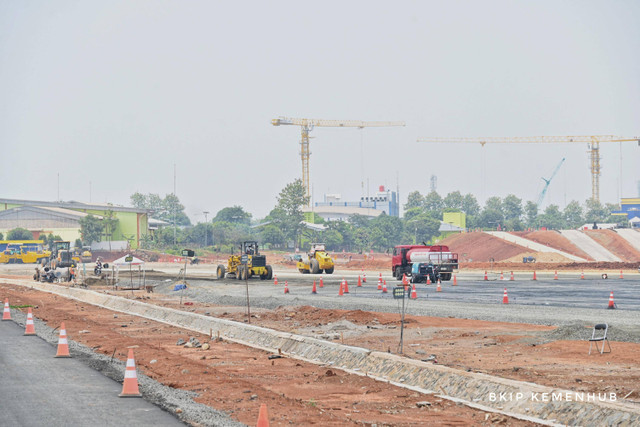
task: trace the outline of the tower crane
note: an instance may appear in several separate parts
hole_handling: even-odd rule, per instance
[[[370,127],[380,127],[405,126],[405,123],[401,121],[369,121],[347,120],[332,120],[316,119],[294,118],[281,117],[272,120],[272,125],[276,126],[287,125],[301,126],[301,151],[300,151],[302,163],[302,183],[305,189],[305,195],[309,197],[309,204],[311,203],[310,196],[309,158],[311,153],[309,149],[309,132],[316,127],[355,127],[359,128]]]
[[[540,207],[541,204],[546,194],[546,193],[551,181],[555,176],[561,167],[565,160],[565,158],[562,158],[562,159],[553,172],[550,178],[546,180],[543,176],[542,179],[545,183],[544,187],[538,198],[537,202],[537,206]]]
[[[487,143],[587,143],[590,155],[590,163],[592,187],[592,199],[599,201],[600,187],[599,178],[601,173],[600,158],[600,142],[621,142],[636,141],[640,146],[640,137],[626,137],[611,135],[595,135],[593,136],[545,136],[523,137],[460,137],[456,138],[448,137],[435,137],[419,138],[417,142],[446,143],[479,143],[483,146]]]

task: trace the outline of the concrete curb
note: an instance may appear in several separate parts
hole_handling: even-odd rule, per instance
[[[477,373],[463,371],[357,347],[348,346],[299,335],[276,331],[261,327],[163,307],[77,288],[67,288],[51,284],[6,279],[7,283],[52,293],[112,310],[143,317],[205,334],[212,332],[229,341],[271,352],[279,352],[290,357],[316,364],[326,365],[349,372],[370,377],[424,393],[438,393],[442,397],[474,408],[503,414],[525,420],[547,425],[640,425],[640,408],[631,404],[611,399],[610,394],[596,393],[591,395]]]

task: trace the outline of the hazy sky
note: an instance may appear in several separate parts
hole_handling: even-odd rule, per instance
[[[318,127],[312,132],[311,179],[316,201],[326,193],[341,193],[344,199],[358,199],[368,186],[372,194],[382,184],[395,188],[398,180],[403,204],[409,191],[429,192],[430,175],[437,175],[440,195],[456,190],[476,195],[481,203],[488,197],[513,193],[525,200],[536,200],[543,184],[541,177],[550,175],[563,156],[567,160],[549,188],[545,204],[587,199],[592,194],[587,147],[582,144],[530,145],[449,145],[417,143],[418,136],[640,135],[640,5],[639,1],[322,1],[310,2],[130,1],[38,1],[0,0],[0,197],[43,200],[56,200],[60,173],[60,199],[127,204],[135,191],[165,195],[173,191],[174,163],[177,170],[177,194],[195,223],[227,206],[242,205],[258,219],[272,210],[280,189],[301,175],[298,126],[274,127],[269,122],[278,116],[367,120],[405,120],[405,128],[335,129]],[[636,143],[602,144],[601,201],[638,196],[640,148]]]

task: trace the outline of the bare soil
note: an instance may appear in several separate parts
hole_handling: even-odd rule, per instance
[[[536,242],[568,253],[582,258],[587,260],[594,261],[591,257],[572,243],[558,232],[556,231],[544,230],[546,231],[534,231],[514,232],[513,234]]]
[[[352,425],[405,426],[430,425],[491,425],[495,423],[528,427],[531,423],[496,414],[489,414],[430,395],[425,395],[360,376],[287,358],[268,359],[268,353],[144,319],[119,313],[45,293],[0,283],[0,297],[9,299],[12,305],[32,305],[35,316],[55,328],[65,321],[68,336],[100,353],[126,360],[128,348],[134,348],[137,366],[144,374],[168,386],[198,393],[196,401],[226,412],[239,421],[252,426],[256,421],[260,404],[267,403],[271,425],[324,425],[337,426]],[[300,311],[306,314],[305,326],[321,324],[328,319],[350,318],[359,322],[368,321],[378,315],[369,313],[348,314],[338,311],[334,313],[305,308]],[[192,311],[228,313],[223,317],[232,318],[229,314],[233,309],[238,321],[244,320],[236,307],[215,307],[195,303],[181,308]],[[286,310],[258,313],[252,322],[285,326],[293,323],[281,323]],[[179,307],[176,299],[139,293],[135,298],[167,306]],[[175,345],[178,339],[188,341],[191,336],[212,346],[209,350]],[[374,343],[376,347],[394,346],[396,340],[391,340]],[[397,320],[381,316],[382,324],[397,325]],[[418,408],[416,402],[429,402],[429,406]],[[349,343],[354,344],[366,339],[362,338]]]
[[[638,251],[616,232],[612,230],[606,230],[585,230],[588,236],[592,238],[622,260],[628,262],[640,262],[640,252]]]
[[[470,233],[462,233],[449,236],[440,243],[443,245],[447,245],[452,252],[458,253],[460,263],[481,262],[489,262],[492,257],[496,262],[529,252],[531,251],[524,247],[505,241],[501,239],[482,232],[472,232]]]

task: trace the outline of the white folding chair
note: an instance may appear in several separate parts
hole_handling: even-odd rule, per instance
[[[589,340],[590,344],[589,351],[589,356],[591,353],[592,344],[595,343],[597,351],[598,349],[601,354],[604,352],[605,342],[609,348],[608,354],[611,350],[610,344],[607,337],[608,328],[608,324],[596,324],[593,329],[592,336]],[[598,342],[602,342],[602,348],[598,348]],[[601,334],[595,335],[602,330]]]

